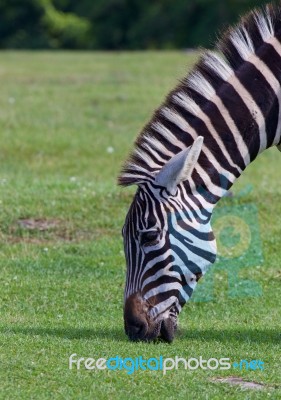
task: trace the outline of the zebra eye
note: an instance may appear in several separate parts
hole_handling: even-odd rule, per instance
[[[159,233],[158,231],[148,231],[146,232],[142,232],[140,237],[140,241],[141,245],[146,246],[150,246],[156,244],[158,239]]]

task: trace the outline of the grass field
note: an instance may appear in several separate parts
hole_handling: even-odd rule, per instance
[[[116,187],[116,177],[137,133],[176,82],[196,60],[197,56],[177,52],[117,53],[55,53],[1,52],[0,57],[0,136],[0,285],[0,399],[142,399],[250,399],[281,398],[281,318],[280,311],[281,289],[280,243],[281,229],[281,188],[280,183],[281,155],[275,148],[263,153],[248,169],[233,187],[234,197],[223,199],[218,206],[218,211],[226,209],[238,213],[252,204],[256,207],[258,216],[249,222],[260,236],[260,244],[250,256],[249,267],[239,271],[240,278],[256,281],[261,292],[229,296],[227,272],[220,268],[213,274],[214,284],[211,302],[189,302],[180,316],[180,329],[174,343],[129,343],[123,331],[122,308],[125,269],[120,231],[134,188],[124,190]],[[203,370],[189,371],[182,369],[170,371],[164,376],[161,371],[137,371],[129,376],[126,371],[106,371],[68,370],[68,358],[73,352],[82,357],[162,357],[229,357],[232,361],[258,359],[264,362],[264,370]],[[212,378],[235,376],[265,384],[262,391],[243,390],[239,387],[212,381]],[[264,258],[254,259],[260,249]],[[229,261],[228,271],[233,267]]]

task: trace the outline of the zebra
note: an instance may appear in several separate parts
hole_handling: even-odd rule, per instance
[[[171,343],[174,339],[177,327],[178,316],[184,305],[190,298],[199,280],[216,260],[216,241],[211,226],[211,217],[215,206],[246,168],[262,151],[276,145],[281,152],[281,7],[269,5],[262,9],[255,9],[241,19],[238,24],[225,32],[212,51],[206,49],[192,71],[180,81],[176,88],[169,93],[164,102],[154,113],[151,119],[137,137],[133,151],[123,166],[117,182],[122,186],[137,185],[137,189],[127,214],[122,231],[127,269],[124,296],[124,330],[131,341],[151,341],[158,338]]]

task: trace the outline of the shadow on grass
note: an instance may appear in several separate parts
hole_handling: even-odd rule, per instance
[[[240,329],[208,329],[204,330],[196,329],[190,330],[180,329],[176,337],[177,341],[188,340],[204,341],[209,342],[216,341],[221,343],[242,342],[265,343],[281,343],[281,330],[269,329],[252,329],[248,328]],[[124,329],[113,328],[109,329],[69,328],[53,328],[33,327],[8,326],[4,327],[0,327],[0,332],[4,334],[23,334],[33,336],[50,336],[73,340],[78,339],[92,339],[107,340],[109,339],[120,342],[128,342],[128,340],[123,330]]]
[[[125,342],[127,339],[123,330],[119,329],[113,328],[109,330],[105,329],[76,328],[53,328],[33,327],[7,326],[5,327],[0,327],[0,333],[7,334],[21,334],[33,336],[50,336],[73,340],[78,339],[112,339],[112,340]]]
[[[235,329],[208,329],[204,330],[196,329],[191,330],[185,329],[180,329],[177,336],[179,340],[200,340],[208,342],[215,341],[222,343],[244,342],[261,343],[281,343],[281,329],[264,329],[239,328]]]

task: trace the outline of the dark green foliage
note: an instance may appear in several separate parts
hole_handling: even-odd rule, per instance
[[[267,0],[179,0],[175,1],[169,0],[79,0],[24,0],[0,0],[0,48],[80,48],[118,50],[125,49],[180,48],[195,47],[199,45],[208,46],[213,43],[217,33],[231,23],[237,21],[238,17],[254,7],[266,4]]]
[[[29,48],[44,47],[48,44],[46,35],[39,22],[44,14],[44,9],[40,1],[30,0],[26,0],[24,3],[20,0],[0,0],[0,44],[1,48],[18,48],[31,47]]]
[[[34,49],[39,48],[83,48],[87,47],[88,40],[87,35],[89,31],[90,25],[89,21],[72,13],[65,13],[55,8],[51,0],[16,0],[0,0],[0,48],[30,48]]]

